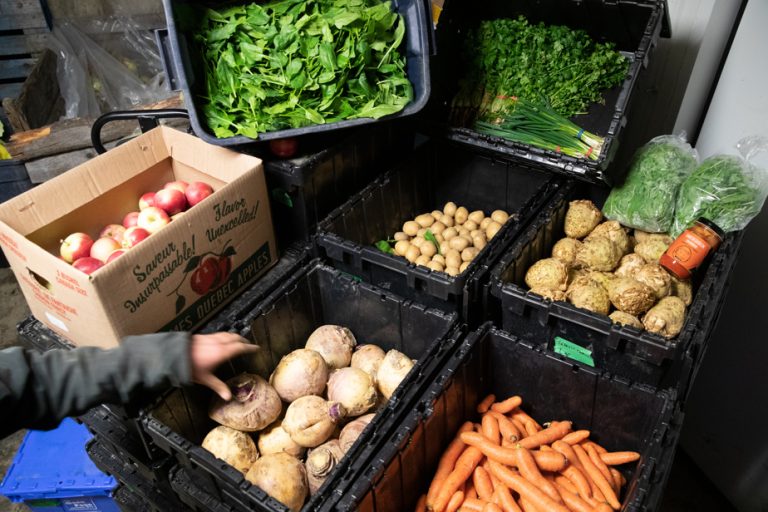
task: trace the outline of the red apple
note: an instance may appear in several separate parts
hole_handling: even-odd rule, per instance
[[[95,258],[89,257],[83,257],[76,260],[72,265],[75,268],[89,275],[91,274],[103,266],[104,264],[103,262]]]
[[[95,241],[92,246],[90,252],[90,256],[99,260],[105,262],[111,253],[121,247],[121,244],[111,237],[103,237]]]
[[[285,138],[283,139],[274,139],[269,141],[269,146],[272,153],[281,158],[289,158],[295,155],[298,147],[298,142],[296,138]]]
[[[161,208],[170,216],[183,211],[186,207],[187,202],[184,193],[174,188],[166,188],[159,191],[155,194],[155,207]]]
[[[185,193],[187,188],[189,185],[187,182],[179,180],[167,183],[162,187],[165,189],[175,189],[179,191],[183,194]]]
[[[158,231],[167,225],[171,221],[168,215],[165,211],[158,207],[148,207],[141,211],[138,218],[137,225],[152,234]]]
[[[136,226],[127,229],[124,235],[122,243],[123,248],[129,249],[135,246],[140,242],[150,236],[150,234],[146,229]]]
[[[192,182],[188,187],[186,193],[186,198],[190,206],[194,206],[212,194],[213,190],[211,186],[202,182]]]
[[[127,249],[122,249],[122,248],[114,251],[109,255],[105,263],[107,264],[118,258],[118,257],[127,252]]]
[[[127,214],[124,218],[122,224],[126,229],[132,227],[136,226],[139,214],[140,213],[135,211]]]
[[[110,224],[103,228],[99,235],[100,238],[107,237],[114,238],[119,244],[122,240],[122,238],[126,229],[125,227],[119,224]]]
[[[91,248],[94,242],[92,238],[87,234],[78,232],[71,234],[61,241],[60,254],[63,260],[72,263],[81,258],[89,256]]]
[[[147,192],[140,197],[139,204],[139,210],[143,210],[150,207],[155,206],[155,192]]]

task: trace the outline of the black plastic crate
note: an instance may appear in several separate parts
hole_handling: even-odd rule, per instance
[[[317,327],[324,324],[336,324],[348,327],[360,342],[373,342],[386,350],[394,348],[419,361],[386,405],[377,415],[316,495],[303,508],[309,510],[324,502],[332,502],[334,498],[335,480],[351,462],[365,460],[372,448],[388,434],[382,427],[390,417],[407,408],[418,395],[418,385],[437,371],[441,362],[457,345],[460,334],[456,327],[456,316],[404,300],[388,292],[358,281],[315,260],[268,297],[244,319],[235,325],[236,330],[263,347],[255,355],[234,360],[221,369],[220,377],[225,379],[243,371],[250,371],[268,377],[282,356],[295,349],[302,348],[309,334]],[[143,420],[144,427],[154,443],[173,455],[179,463],[204,483],[199,485],[216,499],[237,510],[284,510],[283,506],[246,481],[242,473],[215,457],[200,446],[204,436],[217,424],[208,417],[207,410],[211,394],[207,389],[197,387],[173,391],[148,410]]]
[[[440,374],[423,393],[421,399],[409,414],[399,422],[391,438],[382,444],[369,465],[363,467],[346,482],[344,495],[333,510],[389,511],[412,510],[419,496],[426,492],[441,455],[464,421],[478,419],[475,406],[490,392],[501,399],[517,394],[523,398],[523,409],[540,422],[552,420],[572,420],[575,429],[589,429],[592,439],[610,451],[633,450],[642,454],[639,462],[617,467],[627,479],[620,501],[624,512],[655,511],[669,474],[683,418],[674,391],[655,391],[645,386],[627,383],[597,370],[575,366],[565,359],[533,347],[504,332],[485,326],[470,334],[447,362]]]
[[[143,499],[123,484],[119,484],[112,497],[122,512],[143,512],[145,507]]]
[[[195,483],[195,479],[194,474],[190,474],[186,469],[180,466],[176,466],[171,470],[169,478],[172,488],[182,502],[195,512],[233,512],[232,508],[218,500]]]
[[[609,191],[571,181],[557,193],[548,207],[509,248],[491,272],[486,308],[489,319],[496,321],[500,327],[524,340],[553,350],[556,336],[588,349],[596,366],[624,378],[659,388],[675,387],[681,400],[687,396],[691,375],[697,365],[725,298],[729,277],[737,255],[742,234],[728,234],[719,249],[693,277],[694,298],[686,313],[686,321],[680,334],[672,340],[631,327],[615,324],[606,316],[575,307],[567,302],[553,302],[529,291],[523,280],[528,268],[539,259],[549,257],[554,243],[564,236],[563,225],[569,202],[576,199],[590,199],[600,208]]]
[[[306,137],[301,139],[299,150],[302,154],[294,158],[279,160],[264,154],[265,175],[270,195],[270,201],[278,244],[282,246],[297,240],[309,240],[316,230],[317,224],[349,197],[370,183],[391,164],[411,151],[413,144],[413,134],[402,123],[388,122],[345,132],[335,137],[325,136]]]
[[[110,451],[108,447],[96,439],[93,439],[86,444],[86,452],[99,470],[112,476],[116,479],[136,497],[143,502],[141,511],[163,512],[174,511],[183,512],[189,510],[174,494],[169,484],[165,482],[152,482],[143,478],[130,464],[125,464],[118,455]]]
[[[610,169],[609,165],[615,155],[628,118],[632,97],[642,71],[647,66],[651,51],[657,45],[666,13],[666,0],[600,0],[590,1],[568,0],[492,0],[479,8],[471,2],[448,2],[441,14],[439,26],[436,32],[438,55],[432,59],[433,91],[429,104],[422,114],[427,131],[502,157],[532,162],[552,170],[595,183],[605,182],[612,183],[619,169]],[[464,126],[453,126],[450,122],[450,106],[458,88],[458,79],[464,75],[463,64],[457,56],[461,55],[465,35],[483,20],[503,18],[516,18],[523,14],[531,23],[543,22],[551,25],[565,25],[571,28],[584,30],[597,42],[612,42],[631,62],[623,84],[604,92],[604,103],[591,105],[586,114],[571,118],[577,125],[606,139],[598,161],[575,158],[497,137],[481,134],[471,129],[471,120]]]
[[[481,282],[490,266],[504,248],[538,212],[562,183],[560,179],[525,166],[501,163],[453,144],[432,140],[421,145],[410,157],[350,199],[319,225],[316,241],[320,254],[328,258],[335,267],[404,297],[447,311],[458,311],[467,320],[472,320],[480,303]],[[453,276],[411,264],[403,257],[387,254],[377,249],[374,244],[401,231],[403,223],[420,214],[442,209],[449,200],[473,210],[482,210],[489,216],[495,209],[504,209],[512,218],[483,249],[462,274]]]
[[[169,83],[176,89],[182,91],[192,127],[196,135],[208,143],[223,146],[234,146],[252,143],[254,139],[241,135],[218,139],[208,128],[204,114],[197,104],[197,98],[206,96],[204,71],[191,36],[197,29],[196,23],[200,18],[200,13],[191,10],[209,6],[210,2],[202,0],[183,1],[179,0],[162,0],[167,22],[167,31],[158,31],[160,53]],[[268,132],[259,134],[259,140],[270,140],[325,132],[342,129],[355,128],[370,124],[409,117],[420,111],[428,101],[431,87],[430,80],[429,61],[433,43],[432,27],[429,4],[424,0],[392,0],[393,9],[402,15],[406,26],[404,39],[407,77],[413,86],[413,99],[400,111],[381,120],[369,118],[352,119]]]

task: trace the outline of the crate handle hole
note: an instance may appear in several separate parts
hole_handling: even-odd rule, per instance
[[[53,292],[53,287],[52,283],[35,272],[28,268],[27,270],[31,277],[43,288],[49,291],[49,292]]]

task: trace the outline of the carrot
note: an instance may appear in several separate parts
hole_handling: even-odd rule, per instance
[[[588,455],[592,463],[597,467],[601,474],[605,477],[606,481],[610,484],[614,491],[614,492],[618,493],[618,489],[614,485],[614,480],[608,468],[608,466],[603,463],[595,449],[592,445],[585,445],[584,449]]]
[[[499,445],[501,441],[500,432],[500,427],[498,421],[490,414],[486,413],[482,419],[482,431],[484,436],[488,439],[495,444]]]
[[[498,412],[492,410],[488,412],[498,421],[500,432],[502,436],[502,440],[507,440],[514,443],[521,439],[522,435],[515,424],[506,416]]]
[[[522,410],[518,408],[518,409],[514,410],[510,415],[511,418],[515,418],[524,423],[529,422],[535,427],[537,431],[542,430],[542,426],[534,419]]]
[[[610,467],[609,471],[613,479],[613,480],[617,494],[617,496],[620,495],[620,491],[622,486],[622,479],[621,475],[617,469]]]
[[[523,512],[541,512],[539,508],[535,507],[532,503],[528,501],[523,498],[520,499],[520,504],[523,510]]]
[[[465,492],[465,499],[468,498],[475,498],[477,497],[477,493],[474,484],[472,480],[468,480],[466,488],[464,494]]]
[[[619,452],[603,453],[599,454],[602,461],[607,465],[611,466],[620,465],[633,462],[639,460],[640,454],[636,452],[628,451],[623,452]]]
[[[477,493],[477,496],[482,500],[487,501],[491,501],[494,490],[492,482],[489,475],[483,467],[478,466],[474,471],[473,478],[474,487]]]
[[[503,414],[507,414],[517,408],[522,404],[522,399],[518,396],[512,396],[501,402],[498,402],[492,405],[491,408],[493,410]]]
[[[549,451],[547,452],[555,451],[548,445],[543,445],[539,447],[540,452],[541,451]]]
[[[527,434],[526,438],[527,437],[534,435],[540,431],[541,430],[536,428],[535,424],[534,424],[530,422],[525,422],[524,425]]]
[[[578,494],[584,499],[588,499],[592,497],[592,492],[590,484],[587,478],[582,471],[582,470],[574,465],[570,465],[561,472],[576,488]]]
[[[495,495],[499,500],[499,504],[504,512],[522,512],[512,495],[509,489],[498,480],[492,472],[491,475],[498,483],[495,490]]]
[[[544,450],[545,446],[541,446],[542,450],[532,451],[531,452],[539,469],[543,471],[558,472],[563,470],[567,463],[565,456],[555,451],[548,451]]]
[[[487,502],[483,500],[475,498],[471,498],[469,499],[465,499],[462,505],[462,509],[470,510],[473,511],[482,512]]]
[[[473,425],[471,422],[465,422],[459,429],[456,437],[449,445],[441,457],[435,474],[427,494],[427,505],[429,506],[433,504],[438,492],[444,481],[453,469],[457,460],[466,447],[465,443],[460,438],[460,433],[473,430]]]
[[[463,442],[478,449],[487,457],[507,465],[516,465],[516,459],[514,454],[515,448],[507,448],[499,446],[491,442],[481,434],[473,432],[466,432],[461,434],[461,438]]]
[[[574,512],[593,512],[592,506],[574,493],[571,492],[562,486],[558,486],[558,490],[567,507]]]
[[[494,394],[489,394],[478,404],[476,409],[479,414],[485,414],[491,407],[494,402],[495,402],[496,398]]]
[[[497,504],[490,502],[486,504],[482,510],[482,512],[502,512],[502,510]]]
[[[460,455],[456,462],[454,469],[446,478],[441,488],[438,492],[434,504],[430,505],[428,500],[428,510],[435,512],[440,512],[444,511],[455,492],[461,487],[472,474],[475,468],[480,462],[483,456],[482,452],[478,449],[470,446]],[[462,436],[470,432],[466,432],[459,435]]]
[[[554,482],[561,487],[565,488],[565,489],[574,494],[579,494],[577,487],[566,477],[562,475],[558,475],[554,477]]]
[[[566,435],[561,439],[565,442],[572,445],[577,444],[589,438],[590,434],[590,430],[577,430]]]
[[[426,495],[422,494],[419,499],[416,506],[415,511],[416,512],[425,512],[426,510]]]
[[[610,483],[605,478],[600,471],[592,462],[590,458],[581,445],[575,445],[573,448],[586,472],[586,473],[592,480],[603,495],[608,504],[615,510],[619,510],[621,507]],[[600,499],[596,496],[598,500]]]
[[[611,507],[606,503],[602,502],[596,504],[593,509],[593,512],[612,512],[612,511]]]
[[[558,440],[552,444],[553,448],[560,453],[563,454],[572,466],[579,470],[589,485],[591,491],[590,496],[594,496],[597,500],[604,500],[603,496],[599,489],[591,479],[579,459],[572,446],[562,440]],[[568,476],[571,477],[578,478],[571,470]],[[580,483],[574,480],[575,485]]]
[[[452,495],[446,507],[445,512],[455,512],[461,507],[464,500],[464,494],[460,489]]]
[[[539,470],[534,457],[530,451],[521,447],[515,450],[517,465],[520,474],[544,492],[556,502],[562,502],[561,497],[552,483],[545,479]]]
[[[551,498],[540,489],[517,472],[513,471],[492,460],[490,464],[492,471],[502,483],[506,485],[516,492],[521,496],[521,500],[529,501],[533,506],[547,512],[569,512],[566,507]]]
[[[559,422],[554,426],[549,427],[521,440],[519,444],[523,447],[529,449],[536,448],[544,444],[550,444],[555,441],[559,440],[571,430],[571,422],[567,421]]]
[[[587,441],[583,444],[589,444],[593,445],[597,452],[601,454],[609,452],[607,450],[593,441]]]

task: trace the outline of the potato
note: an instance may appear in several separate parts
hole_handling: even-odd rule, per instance
[[[447,240],[445,241],[440,243],[439,250],[440,254],[445,255],[450,251],[450,247]]]
[[[416,236],[424,238],[427,231],[427,228],[423,228],[419,229]]]
[[[438,245],[445,240],[441,234],[435,234],[434,236],[435,240],[437,240]]]
[[[463,228],[470,232],[470,233],[473,231],[478,229],[478,224],[472,220],[468,220],[463,224]]]
[[[489,224],[495,221],[490,217],[485,217],[479,224],[479,228],[484,232],[485,232]]]
[[[404,241],[409,240],[409,236],[403,232],[396,232],[394,235],[394,240],[397,241]]]
[[[414,263],[421,254],[418,246],[413,245],[410,245],[405,255],[405,257],[409,262]]]
[[[462,251],[461,255],[462,261],[467,262],[469,262],[473,260],[477,255],[477,253],[480,251],[476,248],[472,247],[467,247]]]
[[[486,236],[489,241],[496,235],[501,228],[502,227],[499,223],[495,221],[491,221],[488,225],[486,229]]]
[[[554,258],[549,258],[536,261],[528,270],[525,277],[525,281],[529,288],[544,288],[565,291],[567,287],[568,271],[567,267],[560,261]]]
[[[453,227],[449,227],[444,230],[442,234],[444,240],[449,241],[453,238],[457,236],[458,236],[458,231],[457,229]]]
[[[459,273],[463,273],[466,270],[470,263],[469,261],[464,261],[459,268]]]
[[[446,203],[443,209],[443,213],[446,215],[453,217],[455,214],[457,210],[457,205],[453,202],[450,202]]]
[[[414,221],[408,221],[403,224],[402,231],[409,236],[416,236],[420,228],[419,224]]]
[[[445,271],[444,270],[444,266],[440,262],[433,260],[427,264],[427,267],[434,271],[441,272]]]
[[[480,235],[473,237],[472,241],[472,245],[479,250],[482,250],[487,244],[486,240],[484,236],[478,236]]]
[[[436,221],[439,221],[443,214],[443,212],[439,210],[433,210],[431,213],[431,214]]]
[[[459,228],[458,233],[459,236],[466,237],[470,236],[470,231],[462,226],[462,227]]]
[[[436,221],[431,214],[423,214],[418,216],[414,219],[422,228],[426,228],[431,226]]]
[[[685,319],[685,303],[678,297],[670,296],[662,299],[653,307],[649,310],[643,318],[643,326],[650,332],[662,335],[666,338],[672,338],[676,336],[681,332]]]
[[[445,269],[445,273],[449,274],[451,276],[455,276],[459,275],[460,271],[458,267],[448,267]]]
[[[425,266],[431,261],[431,258],[423,254],[417,258],[414,262],[416,265]]]
[[[444,256],[440,254],[437,254],[432,257],[432,261],[440,264],[443,266],[445,266],[445,258]]]
[[[437,235],[441,234],[446,230],[446,226],[442,223],[438,221],[437,220],[430,228],[431,232],[437,236]]]
[[[455,220],[457,224],[464,224],[468,218],[469,214],[468,210],[464,207],[463,206],[458,208],[457,209],[454,215]]]
[[[440,219],[439,221],[447,227],[451,227],[454,226],[455,222],[453,217],[448,215],[443,215]]]
[[[502,210],[496,210],[491,214],[491,218],[495,221],[503,225],[505,223],[506,223],[509,218],[509,217],[508,213]]]
[[[483,220],[485,216],[484,212],[480,210],[476,210],[469,214],[469,220],[471,220],[477,224],[479,225]]]
[[[445,254],[446,268],[454,268],[458,269],[462,263],[461,256],[459,251],[455,249],[451,249]]]
[[[421,254],[431,260],[432,256],[433,256],[437,253],[437,249],[432,242],[427,241],[427,242],[421,245],[420,248]]]
[[[569,207],[566,213],[565,222],[564,226],[566,235],[570,238],[582,239],[586,236],[599,224],[603,217],[601,212],[590,200],[577,200],[570,202]]]
[[[482,234],[484,238],[485,233],[482,229],[481,231],[479,228],[471,231],[470,232],[470,236],[473,238]]]
[[[453,249],[458,251],[462,251],[469,246],[469,242],[463,237],[459,236],[459,237],[452,238],[449,242],[449,246]]]
[[[417,236],[410,241],[411,245],[421,248],[420,247],[427,242],[426,239],[420,236]]]
[[[407,252],[411,245],[412,244],[408,241],[403,240],[396,242],[394,249],[396,254],[401,256],[405,256]]]
[[[566,237],[556,242],[552,250],[552,257],[561,261],[570,268],[575,266],[576,262],[576,254],[578,249],[582,243],[578,240]]]

